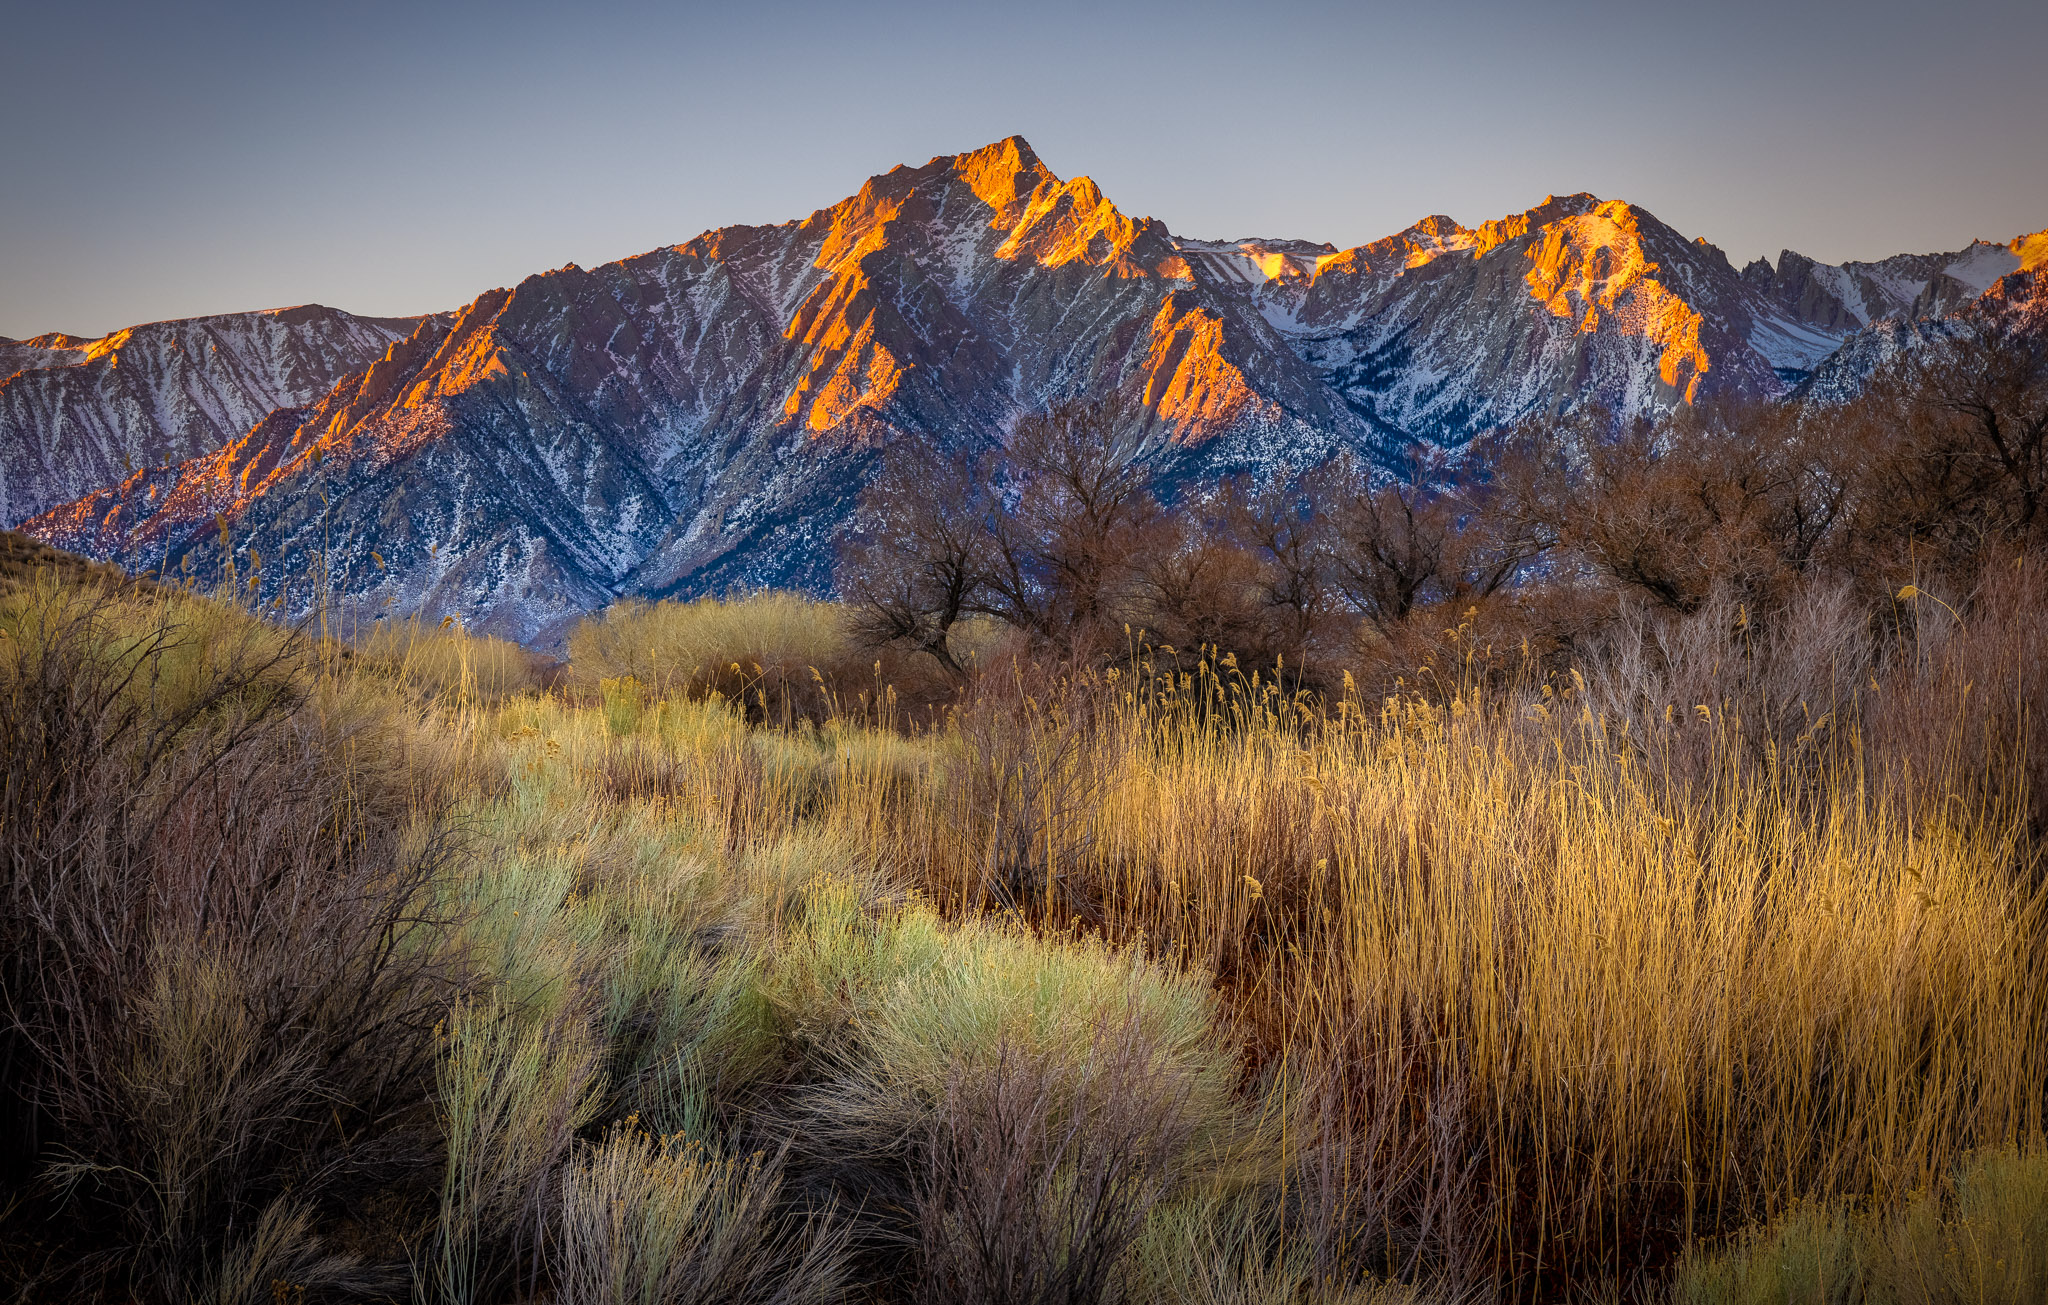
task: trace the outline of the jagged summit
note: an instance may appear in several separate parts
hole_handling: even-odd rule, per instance
[[[961,155],[933,157],[926,168],[946,168],[965,179],[976,195],[993,208],[1014,220],[1015,206],[1026,201],[1044,184],[1058,184],[1058,180],[1023,137],[1015,135]]]
[[[77,336],[62,332],[49,332],[22,340],[5,340],[0,343],[52,350],[63,350],[80,349],[92,343],[93,338]]]
[[[205,554],[198,526],[226,518],[287,575],[336,537],[331,517],[315,524],[304,508],[315,481],[355,526],[325,553],[354,604],[456,611],[522,637],[536,637],[620,592],[663,592],[742,580],[821,584],[832,537],[876,445],[906,437],[967,446],[998,440],[1018,412],[1070,394],[1130,393],[1147,414],[1150,441],[1207,465],[1247,465],[1366,436],[1360,422],[1255,317],[1201,289],[1162,223],[1123,214],[1090,178],[1060,179],[1016,138],[873,177],[854,194],[791,224],[721,228],[679,245],[592,269],[565,267],[485,295],[447,319],[430,319],[319,400],[280,411],[182,465],[132,474],[41,519],[37,528],[103,555],[139,560]]]
[[[2048,232],[2000,243],[1977,240],[1962,249],[1945,253],[1895,256],[1877,261],[1827,265],[1790,250],[1781,251],[1775,267],[1764,258],[1753,261],[1742,272],[1743,281],[1777,305],[1794,321],[1840,334],[1888,321],[1904,321],[1951,314],[1986,292],[2003,277],[2040,266],[2048,256]]]
[[[1470,228],[1435,214],[1383,239],[1345,249],[1300,238],[1190,239],[1122,210],[1088,177],[1062,178],[1018,136],[873,176],[846,198],[779,226],[731,226],[615,263],[542,272],[442,316],[392,323],[306,308],[133,329],[118,345],[58,338],[0,344],[0,360],[27,359],[0,389],[0,495],[12,520],[54,503],[30,527],[48,541],[134,566],[217,567],[223,522],[232,549],[261,556],[264,593],[294,607],[322,587],[347,616],[419,611],[542,642],[617,596],[691,594],[742,584],[828,585],[833,548],[879,446],[910,439],[950,450],[989,447],[1022,412],[1071,397],[1131,399],[1137,444],[1177,481],[1311,464],[1345,448],[1391,463],[1416,442],[1455,446],[1502,422],[1590,403],[1638,416],[1716,395],[1776,399],[1887,305],[1940,310],[2048,249],[2048,237],[1836,268],[1789,255],[1744,269],[1629,203],[1570,193]]]

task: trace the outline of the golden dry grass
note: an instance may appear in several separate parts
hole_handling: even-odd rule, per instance
[[[1319,707],[1224,665],[1148,659],[1073,683],[995,677],[931,729],[882,729],[867,712],[767,727],[701,681],[602,662],[598,694],[541,690],[492,642],[415,628],[302,662],[318,703],[373,702],[442,784],[460,788],[471,852],[436,883],[476,997],[449,1015],[435,1090],[446,1156],[421,1260],[442,1295],[489,1300],[536,1238],[584,1236],[592,1256],[627,1245],[546,1222],[548,1191],[606,1159],[589,1138],[624,1127],[688,1134],[720,1174],[766,1138],[793,1144],[788,1172],[856,1208],[854,1179],[902,1183],[900,1140],[960,1127],[961,1076],[1023,1055],[1064,1085],[1122,1018],[1152,1050],[1178,1156],[1119,1273],[1137,1297],[1293,1302],[1408,1299],[1389,1276],[1433,1294],[1564,1299],[1656,1285],[1675,1263],[1700,1302],[1774,1255],[1816,1257],[1801,1211],[1862,1211],[1942,1263],[1978,1244],[1950,1211],[1986,1207],[1998,1155],[2040,1155],[2048,1064],[2048,925],[2024,793],[1982,776],[2023,770],[2024,728],[1945,738],[1929,722],[1984,714],[1985,685],[1906,669],[1872,692],[1871,710],[1919,712],[1911,783],[1899,744],[1868,743],[1850,704],[1835,704],[1839,726],[1760,743],[1740,685],[1716,701],[1595,715],[1629,695],[1596,680]],[[167,593],[119,620],[180,622],[196,652],[271,635],[230,608]],[[1998,1188],[2000,1226],[2033,1227],[2032,1179]],[[0,604],[0,631],[15,639],[48,590]],[[841,1262],[830,1270],[908,1283],[903,1265]],[[743,617],[701,604],[688,620],[719,629]]]
[[[848,645],[842,616],[837,606],[782,592],[769,592],[727,601],[708,599],[685,603],[624,601],[576,627],[568,645],[575,680],[588,689],[608,680],[630,679],[657,696],[700,696],[718,688],[732,698],[767,676],[795,677],[812,668],[829,666],[845,655]]]
[[[1659,765],[1659,746],[1589,715],[1586,694],[1344,704],[1324,715],[1256,680],[1139,666],[1100,683],[960,711],[945,730],[911,741],[845,724],[704,747],[658,729],[584,736],[584,763],[622,792],[657,794],[739,847],[800,828],[826,831],[959,917],[1000,909],[1052,930],[1087,929],[1212,975],[1224,992],[1250,1068],[1278,1090],[1322,1103],[1290,1147],[1326,1149],[1375,1210],[1458,1200],[1489,1274],[1558,1289],[1583,1286],[1815,1197],[1847,1193],[1883,1203],[1938,1186],[1960,1153],[2039,1139],[2047,1065],[2043,900],[2021,806],[1984,800],[1923,803],[1850,730],[1795,760],[1746,746],[1735,704],[1691,706],[1683,725],[1705,740],[1706,772],[1681,779]],[[1395,1145],[1392,1121],[1431,1121],[1432,1151]],[[1404,1245],[1410,1263],[1454,1255]]]
[[[451,620],[434,627],[414,619],[380,624],[352,645],[368,671],[390,678],[415,697],[435,700],[445,705],[493,704],[540,687],[539,659],[523,647],[503,639],[467,632]]]

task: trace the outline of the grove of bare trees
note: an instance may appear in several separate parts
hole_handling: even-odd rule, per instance
[[[1683,408],[1656,422],[1619,422],[1595,409],[1524,421],[1454,453],[1412,448],[1396,470],[1351,457],[1203,486],[1169,486],[1136,436],[1144,415],[1127,403],[1068,404],[1022,418],[1000,448],[947,456],[909,439],[888,450],[862,502],[862,528],[843,553],[838,582],[868,642],[927,652],[952,675],[965,673],[951,636],[964,619],[992,618],[1038,651],[1083,661],[1118,657],[1138,634],[1152,644],[1234,653],[1241,664],[1290,668],[1307,683],[1377,655],[1409,660],[1449,631],[1479,623],[1510,643],[1569,646],[1622,600],[1675,614],[1695,613],[1718,594],[1761,622],[1794,608],[1815,578],[1848,586],[1866,605],[1884,602],[1902,586],[1972,571],[1990,554],[2041,544],[2048,534],[2048,344],[2039,333],[1976,325],[1897,360],[1852,403]]]

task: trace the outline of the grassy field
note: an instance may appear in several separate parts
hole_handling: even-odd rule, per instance
[[[455,628],[398,627],[349,647],[299,638],[211,600],[26,565],[0,600],[7,1107],[0,1251],[17,1298],[154,1300],[1280,1302],[1555,1300],[2018,1302],[2048,1299],[2048,976],[2039,767],[2028,748],[2048,585],[2027,561],[1954,595],[1906,595],[1889,636],[1814,598],[1811,621],[1767,637],[1721,606],[1648,625],[1556,674],[1461,627],[1426,682],[1312,700],[1231,659],[1133,643],[1122,663],[1061,676],[982,650],[967,688],[940,703],[928,669],[854,648],[833,609],[786,596],[623,610],[578,632],[565,668]]]

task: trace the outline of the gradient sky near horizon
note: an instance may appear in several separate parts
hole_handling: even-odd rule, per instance
[[[437,311],[571,260],[589,267],[726,225],[795,219],[850,194],[870,174],[1022,133],[1056,173],[1093,176],[1119,208],[1202,238],[1282,235],[1356,245],[1438,212],[1470,225],[1576,190],[1632,201],[1743,262],[1788,247],[1829,262],[1953,248],[2048,227],[2048,3],[1968,0],[1945,3],[1404,3],[826,3],[786,0],[725,4],[111,3],[8,5],[0,26],[0,335],[97,334],[142,321],[315,301],[374,315]]]

